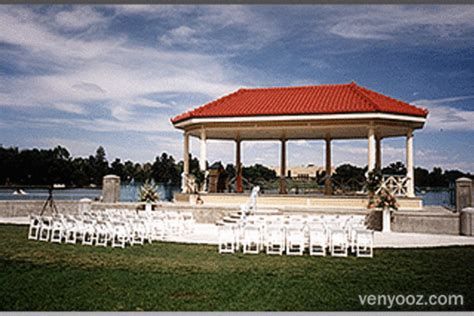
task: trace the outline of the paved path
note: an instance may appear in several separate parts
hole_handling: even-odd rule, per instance
[[[418,248],[433,247],[456,246],[474,246],[474,237],[470,236],[446,235],[429,234],[407,233],[397,233],[393,232],[389,233],[375,232],[374,239],[374,248]],[[216,245],[218,241],[218,230],[216,225],[212,224],[196,224],[194,232],[186,236],[169,239],[169,241],[176,242],[186,243],[209,244]],[[10,218],[0,217],[0,224],[28,224],[28,217],[14,217]]]

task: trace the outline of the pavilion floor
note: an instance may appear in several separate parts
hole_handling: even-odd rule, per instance
[[[352,210],[361,210],[366,208],[368,203],[368,196],[355,196],[333,195],[329,196],[314,194],[281,194],[265,193],[258,196],[257,200],[258,206],[273,208],[291,208],[295,207],[312,209],[316,208]],[[204,205],[222,205],[239,207],[240,205],[248,202],[249,198],[249,193],[204,193],[199,195]],[[422,199],[417,197],[413,198],[401,197],[397,199],[400,210],[423,210],[423,206]],[[194,199],[196,195],[177,193],[174,197],[177,202],[188,202]]]

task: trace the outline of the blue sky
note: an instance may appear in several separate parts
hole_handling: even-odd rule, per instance
[[[426,128],[415,133],[415,162],[417,166],[474,171],[474,6],[396,6],[388,5],[288,6],[252,5],[246,6],[136,5],[114,6],[12,6],[0,5],[0,143],[4,146],[51,148],[59,144],[67,147],[74,156],[91,155],[100,144],[105,147],[109,161],[117,157],[141,162],[153,160],[156,155],[166,151],[182,159],[182,134],[171,126],[168,118],[243,87],[284,86],[356,82],[361,85],[385,94],[430,109]],[[294,141],[289,143],[288,165],[312,164],[322,165],[324,161],[324,143],[320,141]],[[277,142],[243,143],[243,164],[261,163],[278,166],[279,146]],[[367,156],[366,141],[334,141],[333,162],[366,165]],[[209,141],[208,156],[210,161],[233,162],[234,143]],[[404,159],[405,151],[403,137],[383,141],[383,164]],[[191,141],[192,152],[197,156],[199,149],[197,139]]]

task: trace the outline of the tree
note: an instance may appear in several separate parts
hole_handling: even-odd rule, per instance
[[[277,178],[276,173],[275,171],[264,166],[260,164],[255,164],[255,165],[247,167],[243,167],[242,170],[243,177],[247,179],[250,183],[255,184],[263,180],[266,181],[271,181],[276,179]]]
[[[397,162],[389,164],[388,166],[382,169],[382,173],[385,175],[406,175],[407,173],[406,167],[405,166],[402,162],[398,161]]]
[[[176,164],[173,156],[169,156],[165,153],[162,153],[161,157],[156,157],[155,161],[152,166],[152,176],[155,181],[159,183],[178,185],[180,182],[180,172],[179,168]]]
[[[110,168],[110,173],[116,175],[120,177],[121,181],[125,181],[126,179],[126,175],[124,171],[124,166],[119,158],[117,158],[111,163]]]

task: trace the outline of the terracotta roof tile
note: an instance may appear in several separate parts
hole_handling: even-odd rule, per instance
[[[172,124],[191,118],[251,116],[274,115],[334,114],[349,113],[387,113],[426,117],[428,111],[384,95],[360,86],[354,83],[348,84],[324,85],[311,86],[240,89],[226,96],[220,98],[188,112],[183,113],[171,119]]]

